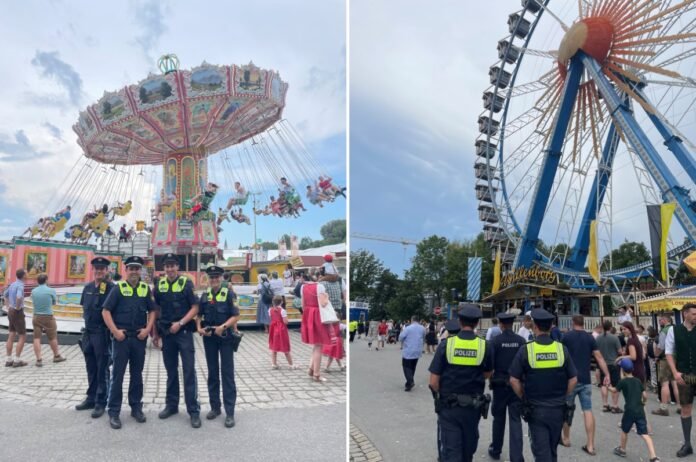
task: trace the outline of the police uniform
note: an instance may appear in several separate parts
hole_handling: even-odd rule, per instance
[[[164,364],[167,374],[167,382],[165,408],[158,416],[163,419],[177,413],[180,396],[178,365],[178,357],[181,356],[184,384],[184,394],[187,410],[192,419],[192,423],[195,427],[200,426],[199,414],[200,406],[198,399],[197,381],[195,369],[195,353],[193,337],[195,326],[193,319],[185,325],[179,321],[186,316],[192,306],[199,304],[191,281],[184,276],[179,276],[173,281],[169,281],[167,277],[163,276],[156,282],[154,293],[155,300],[160,310],[157,325],[159,334],[162,339],[162,351]],[[164,256],[163,264],[178,263],[178,256],[169,253]],[[169,329],[173,323],[178,323],[180,327],[179,331],[175,334],[170,333]]]
[[[506,422],[506,411],[510,418],[509,435],[509,458],[511,462],[523,462],[523,443],[520,410],[521,402],[510,386],[508,370],[520,347],[526,344],[526,340],[513,332],[512,325],[515,315],[508,313],[502,313],[497,316],[501,324],[506,326],[502,333],[494,337],[489,343],[493,352],[494,361],[493,366],[494,372],[490,382],[490,387],[493,393],[491,412],[493,418],[492,431],[492,441],[488,450],[489,455],[494,459],[499,460],[503,445]]]
[[[221,337],[214,333],[203,337],[203,341],[208,371],[208,386],[211,408],[207,418],[212,419],[220,414],[222,405],[220,398],[220,377],[222,377],[222,394],[226,417],[225,426],[230,427],[234,426],[234,411],[236,400],[236,386],[234,376],[234,351],[230,334],[231,329],[226,329]],[[233,294],[230,289],[221,287],[216,293],[210,288],[201,295],[199,312],[202,327],[215,327],[223,325],[233,316],[239,316],[239,311],[233,302]],[[222,268],[215,266],[210,266],[206,271],[209,276],[222,274]]]
[[[557,447],[560,442],[566,407],[566,394],[570,380],[577,376],[577,372],[567,349],[564,345],[551,339],[547,332],[538,336],[519,350],[509,370],[510,377],[523,381],[525,405],[531,406],[531,412],[528,421],[532,452],[536,462],[557,462]],[[550,328],[553,315],[545,310],[539,308],[532,311],[532,317],[535,323],[542,323]]]
[[[134,288],[125,280],[117,283],[104,302],[103,310],[110,312],[114,323],[117,329],[125,331],[127,337],[120,342],[112,335],[112,361],[113,365],[108,400],[108,411],[112,428],[120,428],[120,421],[119,416],[122,403],[122,390],[124,374],[129,365],[130,380],[128,392],[128,402],[131,409],[131,414],[139,422],[144,422],[145,418],[142,412],[143,383],[142,374],[145,358],[145,351],[147,339],[141,340],[137,338],[138,331],[147,327],[149,314],[155,310],[150,287],[144,282],[140,280]],[[125,266],[143,266],[143,259],[139,257],[128,257],[125,262]]]
[[[93,408],[92,417],[100,417],[104,412],[108,396],[109,370],[108,366],[110,349],[108,332],[102,314],[103,304],[114,285],[112,282],[102,281],[97,285],[94,280],[84,287],[80,302],[83,308],[83,315],[85,327],[81,341],[81,346],[85,359],[88,381],[88,387],[85,400],[76,406],[76,410],[85,410]],[[91,260],[93,268],[107,268],[111,262],[103,257],[97,257]]]
[[[462,461],[472,461],[479,439],[478,426],[481,416],[481,407],[484,403],[485,374],[493,370],[492,353],[485,340],[480,338],[471,330],[463,330],[455,336],[448,337],[446,341],[440,342],[428,371],[439,377],[438,419],[439,431],[439,453],[443,462]],[[482,312],[474,305],[467,305],[460,312],[460,318],[466,321],[477,322]]]

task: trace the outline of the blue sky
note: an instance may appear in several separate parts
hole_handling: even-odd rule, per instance
[[[490,88],[489,67],[497,62],[497,41],[509,37],[507,22],[509,14],[520,10],[520,1],[468,2],[452,0],[424,3],[414,0],[393,1],[352,0],[350,6],[350,160],[351,177],[350,230],[356,232],[419,240],[436,233],[452,240],[472,239],[483,229],[477,215],[478,202],[474,190],[474,143],[478,135],[477,119],[483,112],[482,93]],[[613,192],[613,226],[611,234],[600,235],[600,257],[603,249],[616,248],[625,239],[649,242],[645,204],[638,185],[633,158],[621,147],[614,163]],[[557,177],[564,187],[548,208],[541,235],[545,242],[569,242],[562,232],[574,239],[575,233],[567,230],[564,219],[570,209],[563,206],[564,193],[578,186],[591,184],[595,169],[583,169],[587,174],[582,177]],[[350,243],[351,250],[368,249],[395,271],[401,275],[415,253],[415,247],[353,238]],[[546,14],[532,38],[530,48],[542,51],[557,50],[564,31]],[[533,81],[555,65],[549,57],[526,57],[517,83]],[[571,25],[577,18],[577,2],[550,2],[555,14]],[[516,97],[512,106],[518,113],[530,107],[541,94]],[[695,123],[691,110],[679,125],[683,133],[692,133]],[[686,174],[678,169],[672,170],[685,187],[696,190]],[[673,242],[681,243],[684,234],[675,219],[672,229]],[[692,61],[674,69],[693,77]],[[534,175],[518,176],[519,184],[534,184]],[[669,152],[662,156],[672,169],[676,163]],[[524,225],[526,214],[523,205],[516,219]],[[681,94],[687,103],[694,100],[694,91]],[[638,121],[645,131],[650,123],[640,114]],[[590,188],[585,185],[579,202],[583,204]],[[655,146],[662,153],[665,149],[660,139]],[[657,92],[651,100],[661,101],[661,93]],[[669,109],[668,116],[679,120]]]
[[[388,8],[385,2],[354,0],[351,4],[351,113],[350,117],[351,143],[351,231],[419,240],[433,234],[455,239],[472,238],[481,229],[476,213],[477,202],[473,193],[473,141],[476,135],[475,125],[480,109],[481,94],[487,83],[487,69],[493,59],[498,35],[502,35],[506,19],[505,13],[471,3],[452,1],[432,2],[425,8],[419,2],[404,2],[398,9]],[[364,248],[373,252],[397,273],[410,266],[409,260],[415,253],[415,247],[351,238],[351,250]]]
[[[155,62],[163,53],[177,53],[183,70],[203,63],[244,65],[252,61],[261,68],[279,70],[282,79],[289,83],[284,116],[298,131],[316,160],[339,184],[345,184],[346,80],[345,3],[340,0],[306,0],[289,3],[281,0],[264,0],[251,3],[203,1],[199,2],[143,0],[105,3],[82,1],[36,1],[6,3],[0,18],[0,39],[6,46],[0,47],[0,100],[0,216],[0,239],[7,239],[21,232],[41,214],[47,213],[46,204],[66,190],[65,180],[71,168],[82,154],[72,128],[81,110],[97,101],[105,91],[113,91],[143,79],[151,72],[158,73]],[[300,219],[259,218],[258,233],[262,240],[274,240],[285,232],[319,239],[319,227],[327,221],[346,217],[346,203],[342,199],[322,209],[313,207]],[[252,242],[252,227],[228,224],[221,240],[227,239],[230,247]]]

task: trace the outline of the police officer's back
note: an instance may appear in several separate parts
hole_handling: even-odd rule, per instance
[[[493,459],[498,460],[502,451],[506,422],[506,414],[510,415],[509,436],[510,441],[509,448],[509,457],[512,462],[524,462],[522,453],[523,447],[522,430],[520,416],[520,406],[521,402],[510,386],[508,370],[520,348],[526,344],[526,340],[511,329],[515,316],[509,313],[500,313],[498,317],[501,333],[495,336],[489,343],[493,352],[494,362],[493,366],[494,372],[490,382],[490,387],[493,392],[493,398],[491,412],[493,418],[492,439],[488,452]]]
[[[104,303],[102,315],[112,335],[112,350],[113,366],[108,403],[108,410],[111,428],[121,429],[120,413],[122,398],[122,388],[126,367],[130,364],[130,382],[128,396],[128,401],[131,408],[131,414],[139,423],[143,423],[146,419],[142,411],[142,403],[143,387],[142,374],[145,358],[145,347],[149,333],[152,329],[155,321],[156,311],[149,286],[140,280],[140,272],[144,263],[142,258],[133,256],[125,260],[127,280],[119,282],[109,294]]]
[[[90,282],[84,287],[80,302],[83,308],[83,315],[85,326],[81,342],[81,347],[85,360],[88,379],[88,387],[85,400],[79,404],[75,406],[76,410],[84,410],[93,409],[92,417],[97,418],[103,415],[106,406],[109,375],[108,366],[110,337],[102,315],[103,304],[115,284],[107,280],[107,271],[110,261],[103,257],[96,257],[90,261],[94,272],[95,280]]]
[[[481,317],[481,312],[476,305],[463,306],[460,312],[461,331],[455,336],[449,337],[438,346],[429,369],[431,373],[430,386],[436,395],[436,409],[440,430],[441,460],[445,462],[454,461],[471,461],[476,450],[479,436],[478,426],[481,415],[486,412],[490,398],[484,395],[485,381],[492,373],[492,353],[485,340],[477,337],[473,330]]]
[[[566,415],[566,397],[573,389],[577,381],[577,372],[567,349],[564,345],[551,339],[549,335],[553,315],[541,308],[532,311],[535,331],[535,340],[528,343],[519,350],[509,370],[511,386],[523,402],[523,415],[528,421],[534,459],[543,462],[557,460],[557,447],[560,441],[562,428]]]

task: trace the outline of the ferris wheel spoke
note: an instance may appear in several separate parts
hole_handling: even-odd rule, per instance
[[[538,57],[542,57],[551,59],[555,60],[558,59],[558,50],[551,50],[547,51],[534,49],[530,48],[520,48],[520,51],[527,55]]]

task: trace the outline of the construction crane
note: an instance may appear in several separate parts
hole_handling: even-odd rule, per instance
[[[351,238],[371,240],[386,242],[400,243],[405,246],[410,245],[416,246],[420,242],[411,239],[391,237],[357,232],[351,232]]]

